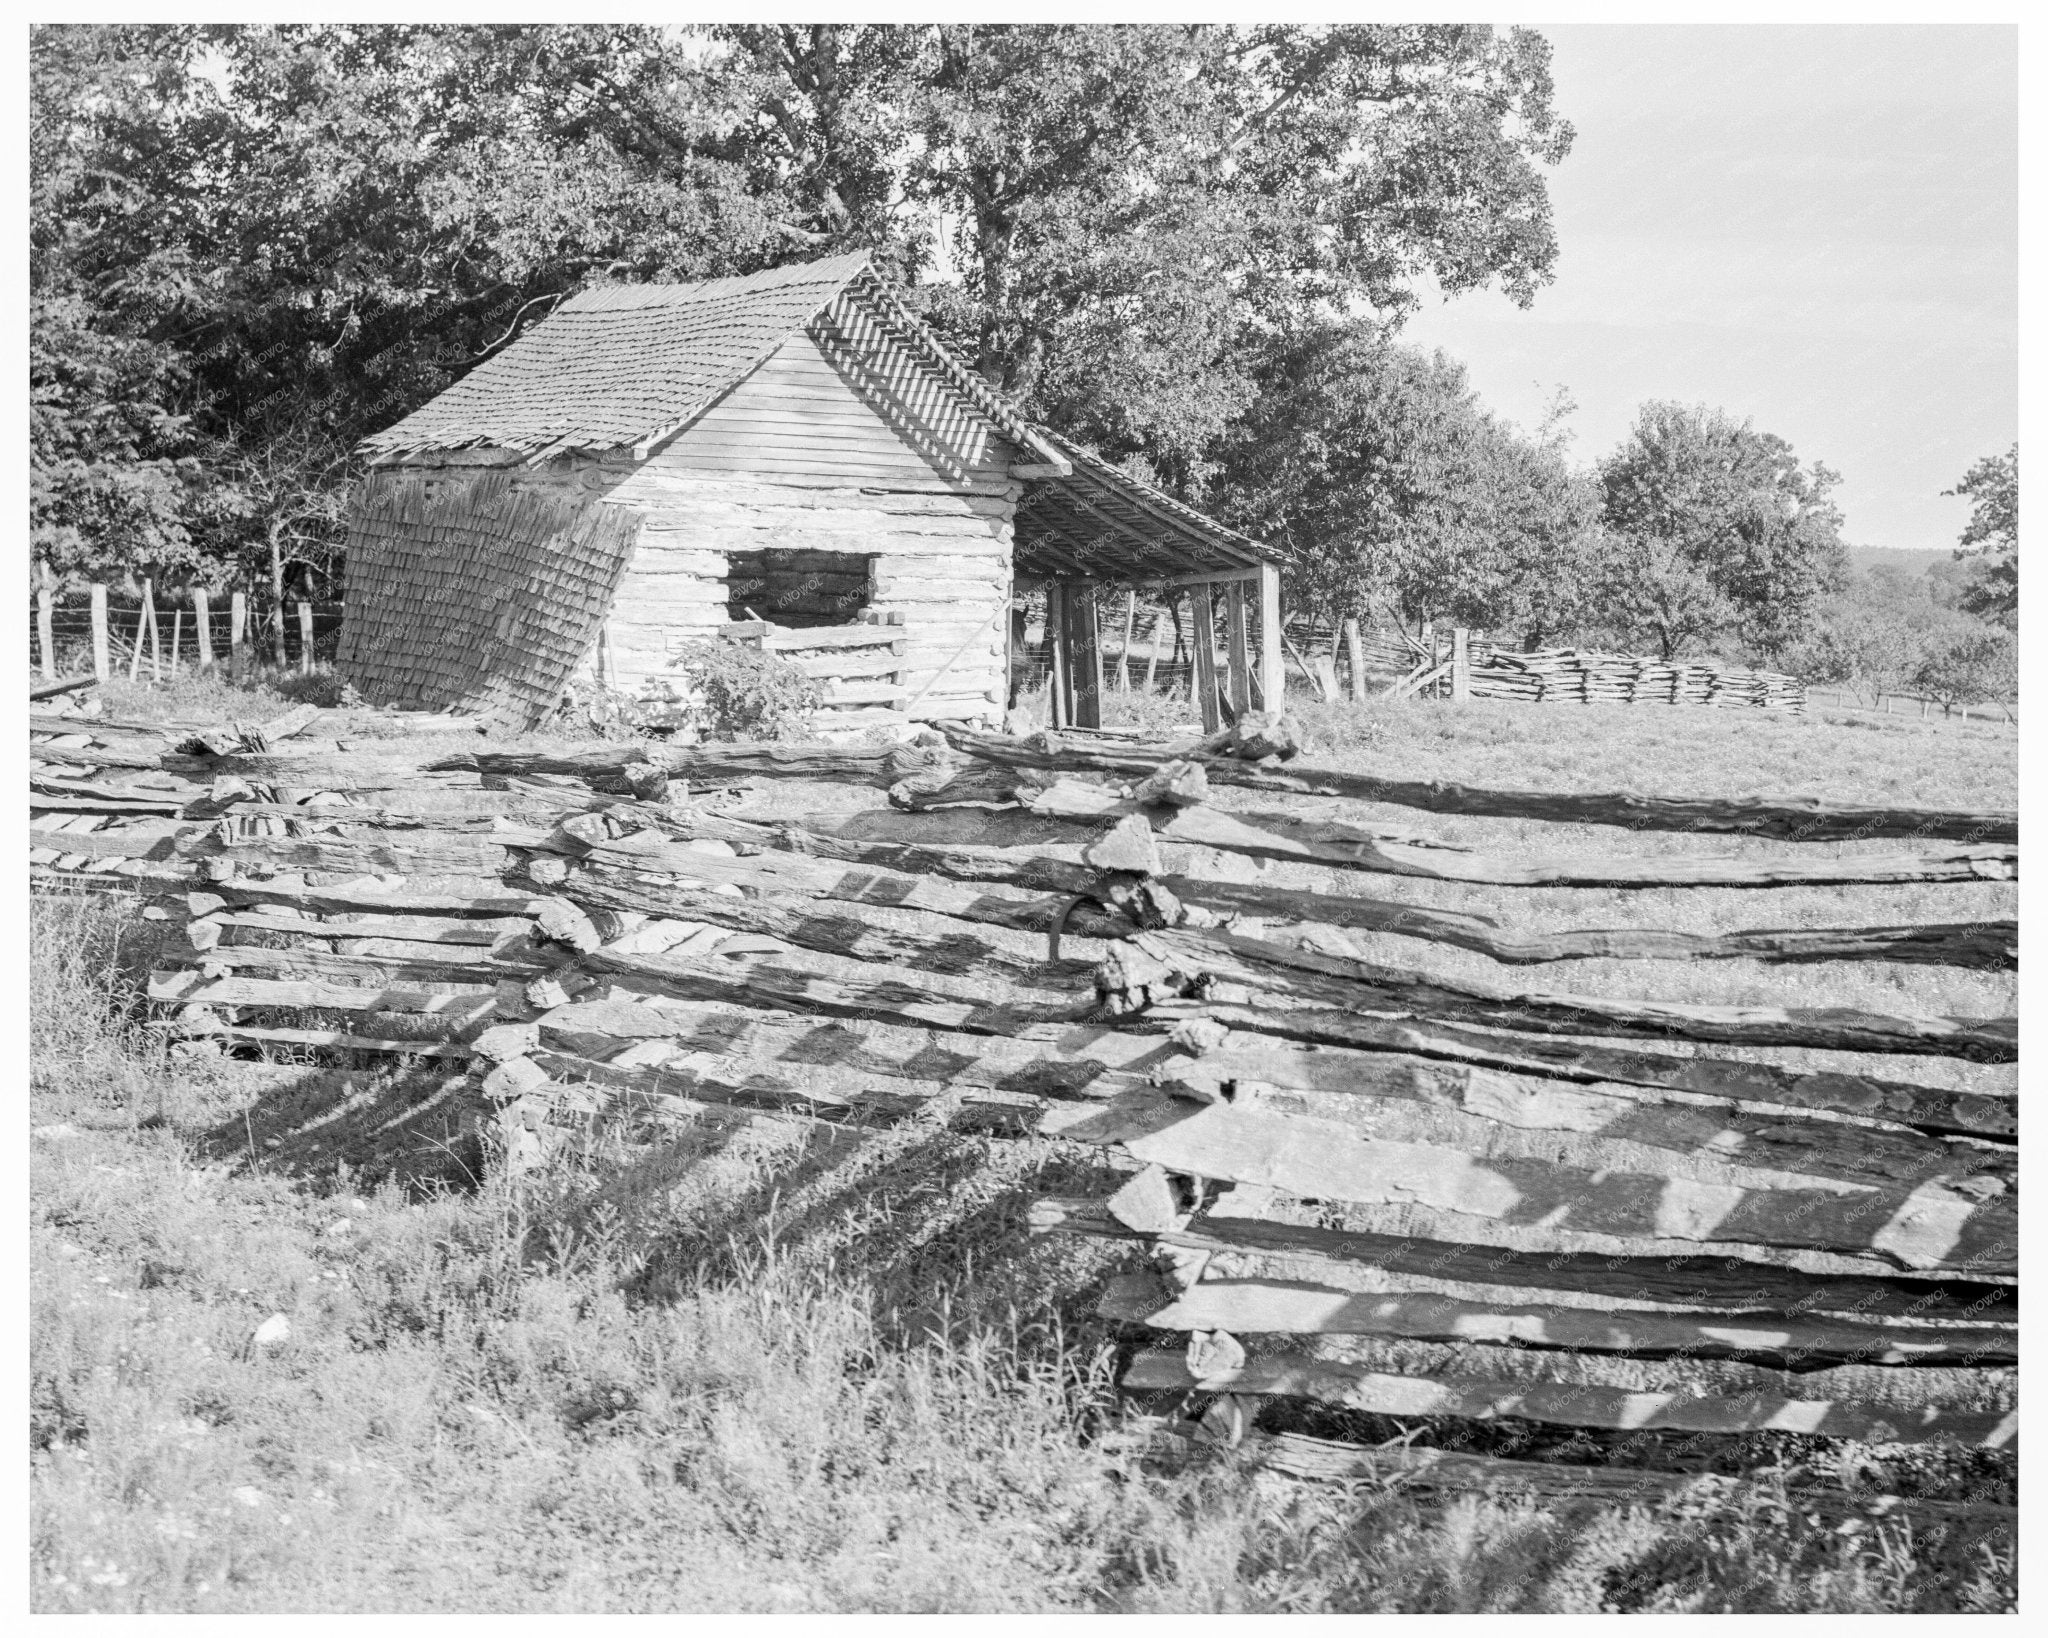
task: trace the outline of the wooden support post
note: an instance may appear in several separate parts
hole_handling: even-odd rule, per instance
[[[1258,665],[1259,694],[1262,710],[1274,713],[1282,711],[1285,701],[1285,660],[1280,600],[1280,574],[1277,565],[1261,564],[1257,583]]]
[[[46,679],[55,679],[57,672],[54,645],[52,594],[47,584],[38,587],[36,594],[36,629],[41,674]]]
[[[298,625],[300,638],[300,672],[309,673],[314,669],[314,627],[312,606],[310,602],[302,599],[297,602]]]
[[[90,624],[94,674],[97,680],[103,683],[110,677],[109,639],[107,595],[105,584],[95,583],[90,586]]]
[[[1126,593],[1126,604],[1122,639],[1117,670],[1117,686],[1120,691],[1128,692],[1130,688],[1129,654],[1134,635],[1137,595],[1135,589]]]
[[[247,602],[245,592],[238,588],[231,593],[230,610],[230,660],[232,681],[239,685],[245,680],[248,662],[247,641]]]
[[[144,581],[144,610],[147,620],[149,631],[153,684],[160,686],[163,680],[162,650],[159,619],[154,604],[154,592],[153,581]]]
[[[148,621],[151,594],[149,584],[146,580],[143,584],[143,601],[139,607],[128,675],[131,682],[138,679]]]
[[[1225,588],[1225,603],[1229,674],[1228,689],[1230,703],[1234,713],[1241,717],[1253,708],[1253,679],[1249,657],[1245,581],[1228,582]]]
[[[1364,659],[1360,624],[1356,616],[1344,619],[1342,628],[1349,679],[1350,697],[1355,702],[1363,701],[1366,696]]]
[[[1193,662],[1193,694],[1199,709],[1204,732],[1217,732],[1222,726],[1216,673],[1210,587],[1203,582],[1189,587],[1194,629],[1190,637]]]
[[[1165,617],[1163,612],[1155,616],[1152,627],[1150,645],[1150,653],[1147,666],[1145,686],[1148,693],[1154,690],[1157,669],[1159,664]]]
[[[1092,582],[1078,583],[1068,595],[1069,655],[1072,672],[1072,727],[1099,729],[1102,724],[1103,673],[1096,589]]]
[[[1461,626],[1453,628],[1451,666],[1451,697],[1454,702],[1468,701],[1470,696],[1469,630]]]
[[[174,624],[170,655],[170,673],[175,679],[180,667],[180,654],[182,642],[183,608],[181,604],[174,606]]]
[[[1069,691],[1069,656],[1067,644],[1065,594],[1062,583],[1053,580],[1046,585],[1046,630],[1050,653],[1048,685],[1051,727],[1059,729],[1071,726]]]
[[[202,674],[211,672],[215,663],[210,626],[210,600],[208,592],[203,586],[195,585],[193,589],[193,599],[195,619],[197,665]]]
[[[1026,650],[1026,629],[1027,609],[1024,599],[1012,588],[1005,656],[1005,674],[1004,705],[1006,711],[1015,706],[1019,684],[1019,667]]]

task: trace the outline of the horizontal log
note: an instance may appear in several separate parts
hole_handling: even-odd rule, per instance
[[[1812,842],[1859,841],[1884,837],[2017,844],[2017,813],[1831,803],[1817,798],[1692,798],[1628,793],[1555,793],[1501,790],[1436,781],[1401,780],[1295,764],[1272,770],[1226,757],[1200,757],[1212,784],[1357,799],[1442,813],[1618,826],[1636,830],[1730,833]],[[1081,744],[1051,734],[1028,740],[962,731],[948,737],[963,753],[1013,766],[1143,777],[1183,752]]]
[[[1532,858],[1493,855],[1331,821],[1297,819],[1284,814],[1235,814],[1208,807],[1148,811],[1101,788],[1066,781],[1030,796],[1027,806],[1041,816],[1095,824],[1145,812],[1161,840],[1210,847],[1247,856],[1330,865],[1429,879],[1519,886],[1644,887],[1701,886],[1745,887],[2013,879],[2017,874],[2017,847],[1972,845],[1907,853],[1844,855],[1827,859],[1585,855]]]
[[[179,837],[159,831],[139,833],[128,830],[86,832],[31,826],[29,835],[29,846],[54,848],[60,853],[91,859],[128,859],[161,860],[173,857]]]
[[[1096,1310],[1098,1317],[1170,1331],[1228,1331],[1233,1334],[1370,1335],[1625,1354],[1645,1358],[1731,1358],[1810,1369],[1849,1363],[1870,1365],[2009,1366],[2017,1364],[2017,1334],[1983,1327],[1917,1331],[1801,1316],[1761,1318],[1475,1301],[1432,1291],[1352,1291],[1300,1281],[1206,1277],[1183,1291],[1162,1291],[1158,1280],[1141,1274],[1112,1280]]]
[[[1883,1190],[1830,1178],[1733,1164],[1714,1167],[1695,1161],[1681,1177],[1663,1155],[1596,1140],[1573,1142],[1507,1127],[1463,1122],[1452,1141],[1430,1141],[1426,1131],[1391,1137],[1363,1134],[1344,1121],[1132,1093],[1099,1104],[1051,1106],[1038,1117],[1039,1134],[1117,1148],[1144,1163],[1191,1175],[1278,1188],[1305,1199],[1420,1205],[1452,1223],[1461,1218],[1492,1220],[1512,1234],[1523,1224],[1631,1239],[1721,1244],[1739,1242],[1880,1257],[1904,1268],[2011,1273],[2018,1267],[2010,1201],[1990,1204],[1935,1181]],[[1485,1155],[1469,1152],[1483,1132]]]
[[[98,678],[91,673],[30,685],[28,699],[32,702],[75,691],[91,688],[97,685]]]
[[[1130,1240],[1201,1254],[1269,1258],[1288,1266],[1365,1267],[1395,1278],[1513,1291],[1555,1306],[1603,1309],[1620,1306],[1742,1316],[1833,1315],[1870,1321],[1899,1320],[1923,1326],[1966,1326],[2012,1332],[2018,1323],[2017,1287],[1921,1275],[1825,1272],[1697,1254],[1641,1255],[1515,1248],[1360,1229],[1337,1229],[1211,1212],[1177,1227],[1141,1235],[1123,1224],[1097,1200],[1050,1198],[1033,1202],[1028,1216],[1031,1230]]]
[[[1565,960],[1615,958],[1670,960],[1756,959],[1774,962],[1803,962],[1827,959],[1870,960],[1992,968],[2017,967],[2017,922],[2004,920],[1915,926],[1751,929],[1705,935],[1643,928],[1573,929],[1519,936],[1501,931],[1489,918],[1410,903],[1170,875],[1163,882],[1181,901],[1214,911],[1373,931],[1472,950],[1506,964],[1534,964]]]
[[[191,970],[152,972],[146,993],[150,1001],[212,1006],[314,1007],[342,1011],[376,1011],[402,1013],[472,1013],[477,1002],[495,1003],[499,992],[495,985],[461,984],[367,988],[312,981],[284,981],[233,976],[209,978]]]
[[[692,809],[652,816],[652,822],[674,835],[721,840],[737,844],[771,848],[909,875],[938,875],[961,881],[999,884],[1071,896],[1103,890],[1103,874],[1079,863],[1025,850],[965,844],[899,842],[837,835],[793,823],[770,825]]]
[[[1173,929],[1146,933],[1106,956],[1097,982],[1109,998],[1167,991],[1186,995],[1215,979],[1314,1004],[1370,1011],[1408,1011],[1510,1029],[1573,1035],[1607,1035],[1888,1053],[1934,1054],[1988,1062],[2010,1062],[2017,1054],[2017,1019],[1882,1013],[1846,1008],[1783,1008],[1618,1000],[1585,994],[1518,991],[1477,980],[1461,980],[1309,951],[1231,933]]]
[[[833,912],[806,900],[732,898],[675,878],[654,876],[644,868],[597,862],[579,863],[563,891],[575,902],[689,918],[781,940],[798,947],[915,972],[922,977],[948,976],[978,981],[995,1000],[1031,1000],[1045,1004],[1085,998],[1080,984],[1090,967],[1083,961],[1052,963],[1011,953],[962,930],[934,935],[880,926],[855,912]]]
[[[826,650],[789,653],[784,658],[806,676],[818,679],[900,675],[906,663],[903,657],[886,649],[874,650]]]
[[[427,771],[467,770],[489,774],[564,774],[584,778],[621,776],[628,766],[645,762],[692,783],[714,784],[726,781],[767,778],[859,781],[886,786],[946,758],[946,752],[911,746],[847,747],[748,742],[684,747],[637,742],[565,751],[468,751],[431,763]]]
[[[653,839],[653,832],[592,846],[563,836],[554,843],[560,850],[603,869],[587,871],[565,889],[573,897],[580,891],[597,891],[594,901],[616,909],[648,909],[655,914],[676,914],[676,904],[688,903],[690,916],[698,915],[701,895],[675,896],[676,890],[634,880],[634,873],[662,875],[743,888],[751,893],[879,905],[929,912],[965,921],[1035,932],[1048,932],[1070,903],[1058,893],[962,885],[950,880],[863,864],[843,865],[827,857],[807,858],[785,854],[724,857]],[[1067,929],[1077,936],[1119,938],[1130,930],[1127,921],[1081,905],[1068,914]],[[1019,963],[1013,970],[1020,976],[1043,969],[1043,963]]]
[[[486,834],[468,837],[415,829],[404,831],[375,831],[359,836],[323,833],[296,837],[266,837],[224,844],[208,833],[179,848],[181,856],[195,860],[222,859],[242,870],[296,871],[318,870],[407,875],[491,875],[503,869],[511,857],[506,847]]]
[[[1855,1073],[1792,1070],[1775,1065],[1711,1057],[1682,1057],[1614,1046],[1492,1033],[1438,1021],[1371,1017],[1325,1008],[1286,1010],[1221,1003],[1180,1002],[1156,1005],[1126,1027],[1167,1029],[1187,1020],[1207,1019],[1247,1033],[1371,1051],[1394,1051],[1582,1081],[1676,1088],[1753,1102],[1842,1112],[1914,1126],[1925,1130],[2009,1138],[2017,1133],[2016,1098],[2011,1092],[1957,1091]]]
[[[165,959],[242,971],[304,974],[374,983],[423,983],[492,984],[507,977],[524,980],[552,970],[559,963],[506,951],[476,950],[476,960],[456,960],[463,947],[451,947],[441,960],[400,956],[346,955],[323,949],[286,949],[224,942],[206,950],[169,943],[162,952]]]
[[[778,628],[769,633],[763,645],[775,654],[824,650],[871,648],[904,641],[908,630],[901,624],[859,624],[827,627]]]
[[[301,884],[242,881],[208,886],[207,891],[234,907],[270,905],[294,907],[323,915],[420,916],[487,919],[530,918],[539,915],[548,901],[544,896],[511,892],[494,880],[478,879],[474,893],[360,886],[309,887]]]
[[[30,804],[31,823],[41,814],[89,813],[182,816],[191,804],[191,798],[172,796],[159,798],[56,792],[36,788],[40,782],[32,781]]]
[[[907,684],[893,680],[872,682],[832,682],[824,690],[824,703],[829,706],[869,704],[888,704],[900,707],[912,692]]]
[[[475,919],[363,915],[344,921],[318,921],[270,914],[221,911],[206,915],[205,922],[221,927],[370,945],[378,948],[342,952],[347,954],[400,955],[446,947],[488,949],[533,928],[530,919]]]
[[[1326,1047],[1282,1047],[1250,1037],[1232,1036],[1223,1047],[1170,1064],[1159,1072],[1162,1082],[1202,1097],[1226,1097],[1235,1104],[1325,1114],[1413,1134],[1426,1124],[1441,1137],[1464,1117],[1505,1122],[1521,1131],[1568,1133],[1567,1145],[1592,1136],[1682,1155],[1790,1172],[1808,1172],[1880,1188],[1932,1178],[1977,1178],[1970,1188],[1997,1193],[2017,1189],[2016,1149],[1975,1139],[1936,1137],[1905,1127],[1757,1105],[1684,1091],[1593,1082],[1580,1084],[1393,1053],[1366,1053]],[[1458,1113],[1450,1123],[1387,1106],[1390,1102]]]
[[[687,1000],[724,1001],[769,1010],[851,1017],[985,1035],[1018,1035],[1030,1024],[1080,1024],[1093,1009],[1081,1001],[1044,1006],[1008,1006],[964,999],[939,987],[941,981],[928,974],[877,979],[855,979],[824,973],[793,958],[758,959],[743,966],[716,958],[695,962],[663,957],[624,957],[600,950],[582,956],[579,964],[587,971],[616,975],[659,993]]]
[[[1641,1394],[1574,1384],[1527,1384],[1399,1376],[1295,1356],[1276,1355],[1248,1361],[1239,1369],[1206,1377],[1195,1377],[1182,1354],[1154,1350],[1137,1356],[1124,1376],[1125,1389],[1182,1389],[1305,1398],[1332,1405],[1393,1416],[1454,1416],[1489,1420],[1508,1417],[1586,1427],[1714,1433],[1781,1431],[1878,1443],[1940,1443],[1987,1449],[2006,1448],[2017,1438],[2017,1412],[1973,1412],[1933,1407],[1919,1412],[1835,1401]]]
[[[870,1078],[941,1082],[1034,1097],[1097,1096],[1105,1082],[1121,1089],[1173,1053],[1158,1041],[1088,1025],[1021,1027],[1013,1038],[892,1024],[864,1018],[788,1018],[746,1009],[691,1003],[648,1004],[610,1000],[567,1003],[539,1019],[544,1039],[675,1040],[680,1048],[741,1060],[832,1066]]]
[[[472,1055],[470,1047],[450,1040],[421,1040],[363,1035],[340,1030],[295,1028],[262,1028],[201,1021],[176,1023],[173,1032],[188,1038],[205,1038],[262,1045],[287,1045],[376,1052],[399,1056],[418,1056],[467,1061]]]
[[[890,1115],[908,1112],[943,1089],[926,1083],[913,1093],[907,1081],[879,1090],[858,1074],[829,1066],[784,1066],[732,1061],[711,1053],[684,1053],[656,1067],[623,1067],[561,1051],[541,1050],[528,1056],[556,1081],[605,1089],[618,1109],[659,1113],[663,1104],[679,1098],[701,1103],[732,1104],[814,1113],[824,1110]]]

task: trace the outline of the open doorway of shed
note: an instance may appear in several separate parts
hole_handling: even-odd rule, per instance
[[[727,577],[729,618],[735,621],[763,618],[785,627],[839,626],[857,622],[863,609],[872,599],[873,556],[866,554],[803,548],[769,548],[729,553]]]

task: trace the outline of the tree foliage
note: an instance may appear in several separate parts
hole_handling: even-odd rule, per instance
[[[1443,355],[1395,345],[1368,326],[1352,323],[1313,327],[1271,348],[1258,377],[1256,399],[1225,440],[1219,482],[1236,524],[1292,553],[1289,597],[1336,619],[1363,613],[1374,598],[1384,598],[1407,620],[1439,619],[1539,642],[1571,626],[1595,549],[1597,494],[1589,480],[1569,469],[1560,437],[1527,438],[1483,410],[1461,366]]]
[[[1541,170],[1565,154],[1571,131],[1552,111],[1547,44],[1532,31],[1450,27],[823,25],[682,30],[625,26],[61,26],[36,29],[31,44],[32,542],[63,570],[224,573],[282,550],[309,568],[328,562],[354,443],[431,397],[571,291],[595,282],[704,278],[867,244],[943,330],[1036,414],[1200,499],[1217,439],[1251,401],[1258,344],[1318,316],[1353,308],[1397,320],[1425,277],[1454,292],[1493,282],[1527,302],[1556,256]]]
[[[1643,405],[1628,438],[1599,467],[1608,542],[1593,602],[1599,616],[1631,644],[1651,642],[1666,659],[1720,641],[1736,641],[1768,657],[1782,650],[1806,628],[1815,603],[1842,582],[1847,560],[1839,513],[1828,498],[1838,476],[1818,462],[1803,468],[1789,443],[1716,410],[1655,402]]]
[[[2016,443],[2003,455],[1985,457],[1974,464],[1955,488],[1942,493],[1972,500],[1972,514],[1960,537],[1957,558],[1988,558],[1962,596],[1962,606],[1969,612],[1997,619],[2016,626],[2018,605],[2018,464]]]

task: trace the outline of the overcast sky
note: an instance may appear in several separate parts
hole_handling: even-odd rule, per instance
[[[1560,252],[1556,280],[1525,313],[1492,292],[1426,305],[1405,336],[1459,357],[1492,407],[1532,428],[1559,383],[1577,399],[1575,455],[1588,461],[1616,445],[1646,398],[1719,405],[1839,471],[1849,542],[1890,547],[1953,546],[1969,505],[1941,496],[1977,457],[2006,450],[2017,434],[2017,31],[1996,27],[1551,26],[1558,107],[1579,133],[1571,156],[1549,176]]]

